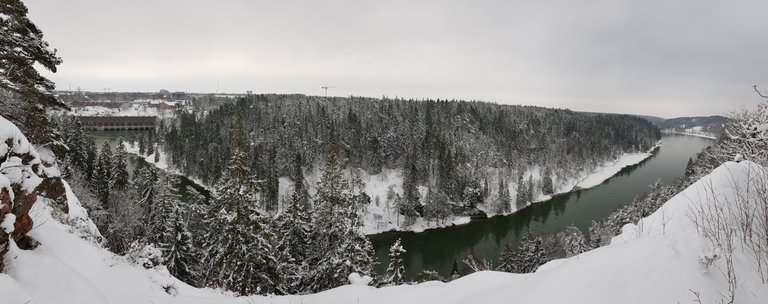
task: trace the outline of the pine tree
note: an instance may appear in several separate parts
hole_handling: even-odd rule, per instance
[[[88,153],[88,140],[82,128],[80,121],[77,117],[67,115],[60,118],[57,123],[57,130],[61,136],[61,140],[67,148],[66,152],[62,155],[60,167],[64,176],[69,177],[76,170],[81,174],[85,174],[90,170],[87,165]]]
[[[505,247],[500,255],[500,270],[517,273],[528,273],[536,271],[537,268],[547,262],[547,255],[542,245],[542,241],[541,237],[533,237],[527,232],[521,236],[519,248],[513,253],[508,252],[510,249]]]
[[[149,213],[147,219],[147,229],[149,241],[165,252],[166,250],[174,245],[176,236],[175,227],[179,211],[180,198],[175,185],[177,181],[175,177],[168,174],[163,173],[158,176],[157,181],[153,187],[153,201],[149,208]]]
[[[238,118],[238,125],[235,130],[234,139],[236,143],[236,150],[216,188],[221,208],[218,220],[222,230],[209,254],[211,258],[209,265],[215,275],[211,280],[215,286],[231,290],[242,295],[257,293],[274,293],[281,284],[277,272],[278,258],[273,255],[275,251],[272,245],[275,237],[266,227],[269,223],[265,213],[257,207],[259,190],[254,183],[250,173],[248,156],[244,149],[245,141],[242,135],[243,129]]]
[[[199,269],[199,262],[201,255],[199,248],[194,245],[193,238],[188,226],[188,215],[176,204],[173,211],[167,221],[171,224],[166,227],[173,230],[163,234],[173,236],[170,242],[161,246],[165,263],[170,273],[181,280],[190,284],[196,285],[200,276]]]
[[[524,208],[528,205],[527,192],[528,191],[524,182],[523,181],[523,176],[519,175],[518,179],[516,197],[516,204],[517,210],[520,210]]]
[[[527,192],[526,195],[526,199],[528,203],[533,203],[534,198],[535,200],[534,185],[533,176],[529,176],[529,177],[526,188]]]
[[[139,141],[138,146],[139,144],[139,151],[140,155],[145,155],[146,150],[146,146],[144,133],[142,133],[139,138],[138,141]]]
[[[389,254],[390,260],[386,272],[386,276],[384,280],[385,284],[397,285],[403,283],[405,269],[401,255],[407,251],[402,247],[400,239],[397,239],[394,244],[390,247]]]
[[[310,266],[308,262],[313,250],[310,246],[311,242],[311,234],[313,230],[313,223],[310,215],[308,201],[305,196],[306,194],[303,187],[296,185],[294,191],[291,196],[285,203],[286,204],[284,212],[280,214],[276,220],[277,234],[281,238],[278,242],[276,250],[277,254],[280,258],[278,265],[279,271],[282,275],[280,290],[290,294],[305,292],[303,282]]]
[[[542,192],[546,195],[550,195],[554,193],[554,189],[552,177],[552,171],[550,168],[546,168],[543,175],[542,182]]]
[[[119,140],[111,166],[112,178],[110,187],[114,189],[126,187],[128,185],[129,175],[126,162],[127,154],[125,150],[123,140]]]
[[[403,226],[409,226],[415,222],[419,215],[419,210],[423,208],[421,207],[419,193],[417,187],[417,173],[415,165],[411,165],[405,180],[403,183],[403,196],[398,207],[398,212],[405,217],[403,224]]]
[[[510,195],[508,186],[504,179],[500,177],[499,180],[499,194],[497,202],[497,213],[501,214],[505,214],[511,212],[510,203]]]
[[[158,180],[157,171],[152,167],[146,166],[135,170],[132,179],[132,184],[138,194],[139,204],[147,217],[150,214],[153,207],[153,203],[155,194],[155,185]]]
[[[570,257],[581,253],[589,250],[586,239],[583,233],[575,226],[571,225],[566,228],[565,232],[565,236],[563,240],[564,244],[566,257]]]
[[[39,73],[35,66],[38,65],[51,72],[56,73],[58,65],[63,62],[56,54],[56,49],[51,50],[48,43],[44,40],[42,31],[27,17],[28,9],[20,0],[4,0],[0,6],[0,64],[0,114],[21,128],[31,142],[40,144],[57,140],[57,135],[52,130],[52,126],[46,114],[47,109],[67,109],[67,106],[53,95],[54,83]]]
[[[101,151],[99,152],[98,159],[95,165],[94,171],[91,183],[94,190],[99,200],[103,205],[107,206],[109,200],[109,196],[111,188],[111,181],[113,177],[112,172],[112,160],[113,156],[111,148],[108,142],[104,142]]]
[[[516,262],[515,249],[510,243],[506,243],[500,251],[499,256],[499,263],[497,267],[497,271],[508,272],[512,272],[516,269],[515,262]]]
[[[96,170],[97,157],[98,155],[95,142],[92,136],[89,136],[87,141],[86,152],[86,159],[85,168],[86,166],[85,177],[86,181],[91,182],[94,174]]]
[[[313,271],[309,285],[310,291],[318,291],[346,284],[350,273],[356,272],[362,275],[369,275],[372,270],[373,262],[372,257],[373,251],[369,240],[360,233],[361,224],[357,214],[356,197],[352,195],[347,183],[343,177],[337,161],[337,155],[334,150],[329,157],[317,187],[315,221],[315,229],[313,233],[313,246],[315,253],[311,259],[313,264],[317,265]]]

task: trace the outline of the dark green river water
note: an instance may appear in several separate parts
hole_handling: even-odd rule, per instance
[[[138,137],[143,133],[146,137],[149,131],[143,131],[133,130],[131,131],[92,131],[91,134],[94,135],[94,140],[98,149],[100,149],[105,141],[108,141],[114,151],[118,144],[120,138],[127,142],[131,135]],[[186,202],[188,197],[188,187],[191,187],[195,189],[206,197],[210,197],[209,191],[202,186],[181,175],[177,175],[178,179],[177,189],[178,189],[182,201]],[[147,166],[151,166],[151,164],[146,162],[143,158],[132,154],[129,154],[127,158],[127,168],[132,178],[134,170]]]
[[[430,230],[421,233],[405,232],[388,232],[370,236],[378,258],[377,273],[383,273],[387,268],[389,248],[399,237],[406,252],[403,256],[407,274],[411,279],[423,270],[434,270],[445,276],[450,274],[455,260],[460,265],[464,257],[471,251],[479,257],[493,261],[497,259],[499,248],[508,242],[517,247],[520,234],[528,229],[534,235],[542,235],[557,232],[572,224],[578,226],[585,234],[592,220],[602,219],[621,206],[632,202],[634,198],[648,192],[648,186],[660,179],[665,183],[672,181],[683,173],[688,159],[715,142],[711,140],[697,137],[680,135],[665,135],[662,140],[664,144],[653,155],[641,163],[624,169],[616,175],[595,187],[558,195],[547,201],[535,204],[511,215],[473,221],[469,224],[440,229]]]
[[[473,252],[476,256],[493,261],[497,259],[499,248],[507,243],[518,244],[518,239],[522,232],[529,231],[534,235],[543,235],[557,232],[572,224],[577,226],[585,233],[592,220],[602,219],[621,206],[631,203],[634,198],[647,193],[649,185],[660,179],[666,184],[682,174],[689,158],[715,142],[711,140],[692,136],[676,135],[665,135],[662,139],[663,145],[651,157],[636,165],[625,168],[616,175],[595,187],[558,195],[547,201],[537,203],[511,215],[473,221],[467,224],[417,233],[409,232],[388,232],[370,236],[378,262],[377,273],[384,273],[389,262],[388,253],[390,247],[399,237],[406,252],[403,257],[408,277],[413,278],[423,270],[434,270],[445,276],[450,275],[455,261],[460,264],[463,259],[469,252]],[[119,137],[127,137],[141,131],[102,131],[94,133],[99,148],[106,141],[110,141],[114,149]],[[186,197],[186,186],[194,187],[207,196],[207,190],[181,175],[178,187],[184,201]],[[130,156],[128,161],[129,171],[149,164],[137,156]]]

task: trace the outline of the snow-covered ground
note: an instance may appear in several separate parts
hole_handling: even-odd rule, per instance
[[[173,106],[176,105],[176,102],[165,101],[161,100],[138,100],[130,103],[123,103],[117,108],[91,105],[91,106],[72,107],[67,113],[68,114],[76,116],[147,116],[170,117],[174,115],[174,110],[162,110],[157,107],[158,104],[163,103]]]
[[[648,152],[640,153],[630,153],[624,154],[612,163],[607,163],[591,172],[583,179],[574,186],[580,189],[585,189],[595,187],[620,172],[623,168],[637,164],[651,156],[654,150],[660,147],[660,143]]]
[[[743,196],[743,185],[749,184],[756,173],[766,174],[764,168],[746,161],[739,163],[726,163],[670,200],[660,209],[637,224],[625,225],[622,234],[614,238],[611,244],[570,258],[547,263],[531,274],[515,274],[485,271],[476,273],[448,283],[436,282],[380,288],[361,285],[349,285],[306,296],[258,296],[235,298],[214,290],[193,288],[171,277],[162,269],[144,269],[83,239],[69,227],[50,217],[50,206],[36,203],[34,211],[37,227],[29,234],[42,243],[36,250],[26,251],[13,247],[5,257],[8,272],[0,275],[0,292],[2,303],[74,303],[282,303],[328,304],[388,303],[577,303],[692,303],[699,297],[703,303],[718,303],[728,292],[728,284],[721,270],[725,267],[723,258],[716,259],[707,267],[701,263],[703,257],[716,252],[709,241],[700,235],[690,215],[696,204],[721,204]],[[733,261],[738,280],[736,303],[768,303],[768,285],[762,284],[753,257],[737,245]],[[177,295],[170,295],[164,290],[171,285]],[[714,192],[718,200],[709,199]]]
[[[385,169],[378,174],[371,175],[361,169],[349,169],[344,172],[350,180],[358,179],[363,187],[359,189],[369,195],[371,202],[361,215],[363,225],[362,229],[365,234],[376,234],[388,231],[408,231],[421,232],[426,230],[470,223],[470,216],[453,216],[442,222],[428,221],[420,217],[412,225],[402,226],[403,218],[398,213],[394,201],[389,196],[390,188],[395,194],[402,195],[402,184],[405,179],[401,169]],[[637,164],[651,156],[654,150],[661,146],[661,142],[646,152],[626,153],[615,160],[608,162],[588,172],[586,171],[574,177],[567,179],[554,177],[554,186],[555,194],[567,193],[576,189],[590,188],[598,185],[616,174],[626,167]],[[492,208],[494,198],[498,195],[497,183],[498,170],[492,169],[486,175],[493,178],[488,182],[492,187],[485,204],[478,207],[490,216],[498,215]],[[180,174],[178,170],[169,165],[165,154],[161,148],[156,148],[154,153],[159,153],[158,163],[154,161],[154,154],[141,156],[145,161],[171,173]],[[314,186],[319,181],[321,173],[317,167],[306,173],[305,180],[310,192],[314,193]],[[279,197],[284,198],[288,197],[293,188],[293,183],[288,177],[280,177],[279,182]],[[507,180],[511,198],[510,205],[513,214],[516,210],[514,201],[517,191],[517,185],[515,180]],[[527,179],[530,175],[538,183],[541,178],[540,168],[531,168],[522,174]],[[551,199],[553,195],[546,195],[539,191],[535,191],[534,203],[545,201]],[[139,149],[137,144],[125,143],[126,152],[139,156]],[[204,184],[199,179],[187,177],[194,182],[204,187],[210,191],[214,190],[212,186]],[[421,185],[419,189],[423,201],[426,195],[427,188]]]
[[[674,129],[666,129],[662,130],[663,133],[672,134],[687,135],[717,140],[717,135],[713,133],[701,131],[702,127],[695,127],[693,128],[689,128],[684,130],[684,132],[678,131]]]

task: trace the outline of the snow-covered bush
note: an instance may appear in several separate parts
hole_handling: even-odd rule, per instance
[[[131,244],[125,256],[130,262],[141,266],[147,269],[153,269],[161,266],[163,262],[162,251],[150,243],[146,243],[138,239]]]

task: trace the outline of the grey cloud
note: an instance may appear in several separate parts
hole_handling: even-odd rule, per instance
[[[759,102],[750,85],[768,83],[764,71],[768,42],[764,39],[768,21],[762,14],[768,9],[767,1],[658,0],[526,1],[143,1],[27,0],[31,17],[43,30],[48,40],[65,60],[58,73],[50,76],[61,89],[78,86],[95,91],[100,89],[153,91],[161,88],[202,92],[214,91],[218,81],[223,91],[238,92],[242,91],[321,94],[320,85],[340,85],[330,93],[340,95],[390,96],[477,99],[502,103],[531,104],[587,111],[626,112],[665,116],[721,114],[732,108]]]

